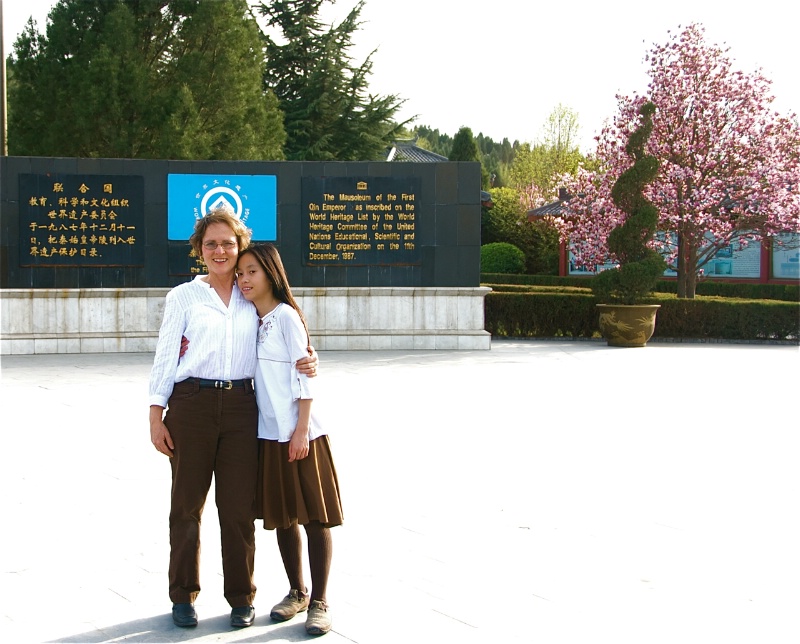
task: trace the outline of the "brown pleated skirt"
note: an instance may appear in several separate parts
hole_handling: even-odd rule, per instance
[[[256,499],[258,519],[262,519],[265,529],[287,528],[294,524],[304,525],[312,521],[320,521],[326,528],[342,524],[343,516],[337,475],[332,456],[329,437],[324,435],[310,441],[308,457],[290,463],[288,453],[289,442],[259,439],[259,456],[258,483]]]

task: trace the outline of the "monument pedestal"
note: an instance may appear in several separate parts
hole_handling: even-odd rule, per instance
[[[374,287],[311,288],[299,287],[292,290],[309,323],[312,343],[319,351],[342,350],[490,350],[491,335],[484,330],[483,298],[491,290],[486,287]],[[150,352],[155,350],[167,288],[95,288],[87,289],[0,289],[0,355],[72,353]]]

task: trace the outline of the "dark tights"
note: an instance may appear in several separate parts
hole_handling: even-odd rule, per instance
[[[308,543],[309,564],[312,581],[311,601],[318,600],[325,602],[326,596],[326,591],[332,556],[332,542],[329,528],[324,527],[319,521],[312,521],[304,526]],[[295,524],[289,528],[280,528],[276,530],[278,544],[287,576],[290,583],[290,588],[307,592],[303,579],[302,556],[302,542],[299,526]]]

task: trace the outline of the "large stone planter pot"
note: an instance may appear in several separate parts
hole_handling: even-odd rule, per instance
[[[609,346],[626,347],[644,347],[654,333],[657,310],[661,307],[657,304],[644,305],[596,304],[599,311],[599,324],[601,335],[606,339]]]

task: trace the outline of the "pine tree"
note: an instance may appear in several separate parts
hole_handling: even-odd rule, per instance
[[[9,85],[9,153],[17,155],[198,159],[280,159],[285,135],[276,99],[262,89],[263,58],[259,28],[247,12],[246,0],[220,0],[212,3],[193,0],[60,0],[52,10],[46,35],[38,34],[31,23],[16,41],[10,63],[13,83]]]
[[[406,123],[394,123],[393,118],[403,102],[396,95],[378,96],[368,93],[368,82],[373,66],[371,55],[360,65],[354,65],[348,51],[351,47],[353,35],[360,26],[359,17],[365,2],[359,2],[342,22],[325,30],[318,17],[320,8],[326,0],[276,0],[257,4],[256,11],[266,18],[265,38],[267,59],[264,81],[266,88],[274,92],[284,113],[287,136],[286,155],[289,160],[377,160]],[[276,29],[281,32],[283,44],[278,44],[269,32]]]
[[[481,163],[481,188],[488,189],[490,186],[491,180],[488,172],[482,161],[481,155],[478,144],[469,127],[461,127],[453,139],[453,144],[448,159],[451,161],[476,161]]]
[[[450,161],[480,161],[480,155],[479,150],[471,129],[468,127],[461,127],[455,136],[453,140],[452,148],[448,157]]]

